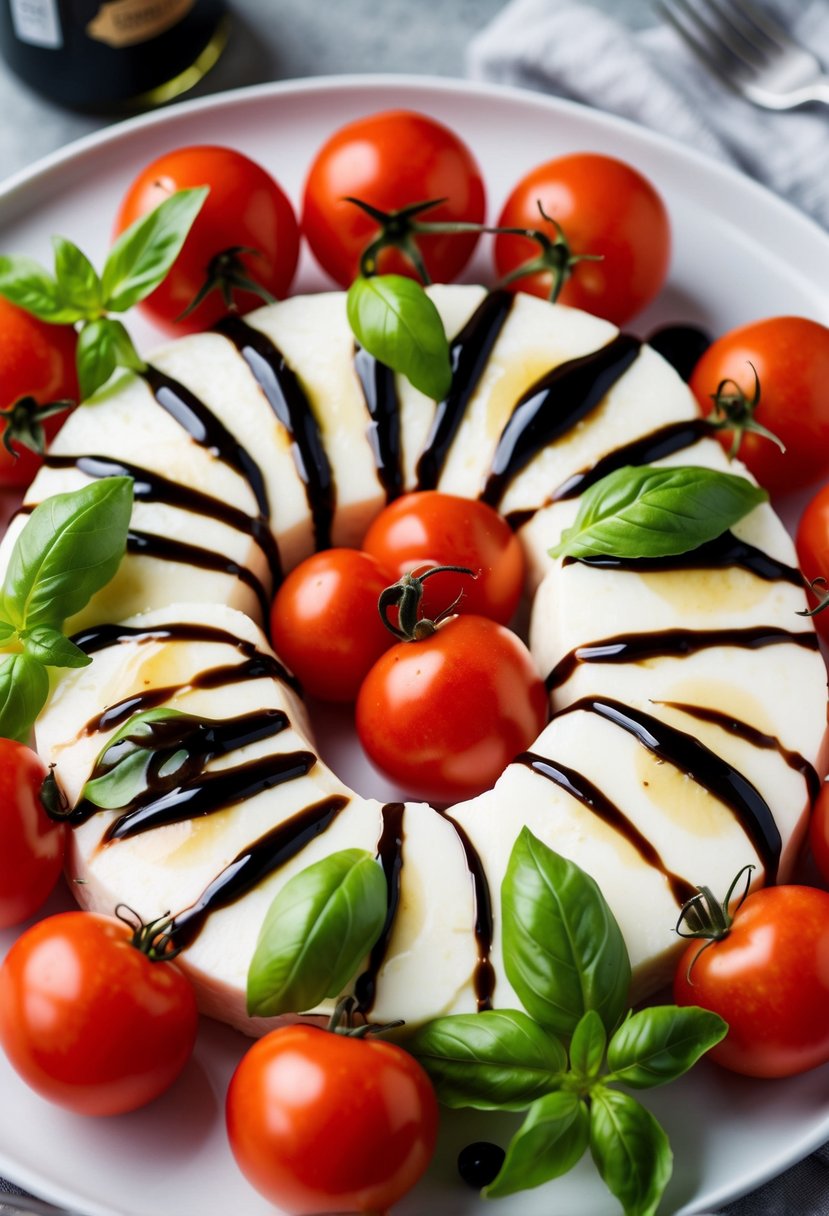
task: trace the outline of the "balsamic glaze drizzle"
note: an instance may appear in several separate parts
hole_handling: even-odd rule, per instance
[[[697,326],[689,324],[669,324],[661,327],[651,333],[647,339],[648,344],[657,351],[677,372],[684,381],[689,381],[696,364],[711,344],[712,338],[708,332]]]
[[[170,941],[178,948],[190,947],[210,914],[235,902],[284,865],[327,829],[340,812],[349,804],[349,798],[336,795],[310,805],[259,838],[237,855],[206,888],[194,903],[174,917],[168,931]]]
[[[606,345],[581,357],[564,362],[537,380],[519,399],[499,438],[488,479],[480,498],[491,506],[498,507],[511,481],[542,449],[555,442],[598,407],[608,392],[635,361],[642,343],[630,335],[620,333]]]
[[[534,772],[559,786],[576,799],[622,836],[649,866],[657,869],[663,874],[676,901],[680,906],[697,893],[697,888],[685,879],[668,869],[656,849],[638,829],[608,797],[586,777],[571,768],[528,750],[516,757],[514,762],[523,764]]]
[[[593,713],[633,735],[639,742],[661,760],[683,772],[732,810],[757,852],[764,866],[767,882],[775,882],[782,846],[781,837],[768,804],[751,782],[740,772],[694,737],[666,724],[656,717],[612,699],[590,696],[580,700],[560,711],[558,716],[580,711]]]
[[[304,485],[313,524],[316,549],[325,549],[331,546],[331,530],[336,502],[335,488],[332,471],[315,414],[297,376],[287,363],[283,354],[267,336],[236,316],[227,316],[216,327],[217,331],[233,343],[244,359],[274,413],[291,437],[294,460],[299,475]]]
[[[401,876],[403,861],[404,830],[403,826],[405,803],[391,803],[383,806],[381,813],[382,826],[377,846],[376,855],[381,863],[387,887],[387,912],[382,932],[371,951],[367,968],[356,980],[354,990],[358,1011],[364,1015],[369,1013],[375,1001],[377,978],[389,948],[400,898]]]
[[[487,293],[466,323],[450,344],[450,364],[452,371],[452,383],[447,397],[438,403],[430,432],[417,464],[417,490],[433,489],[437,486],[450,449],[500,333],[512,307],[514,295],[508,291],[498,290]]]
[[[403,492],[404,484],[401,456],[401,428],[400,405],[396,387],[395,372],[355,342],[354,366],[370,418],[367,436],[372,452],[380,481],[386,493],[386,499],[389,503]]]
[[[251,589],[257,599],[263,620],[269,617],[271,598],[267,589],[251,570],[213,550],[167,537],[130,529],[127,535],[126,545],[127,551],[135,556],[151,557],[158,560],[190,565],[195,568],[219,572],[235,577]]]
[[[493,940],[493,917],[491,896],[488,882],[482,861],[466,832],[447,811],[437,811],[452,826],[463,850],[473,889],[475,913],[474,933],[477,946],[477,962],[473,977],[478,1012],[491,1009],[496,976],[490,958]]]
[[[564,559],[564,565],[577,561],[585,565],[644,573],[680,570],[720,569],[731,567],[739,567],[766,581],[784,581],[798,587],[803,587],[803,579],[799,569],[778,560],[762,550],[726,531],[720,536],[682,554],[663,557],[622,558],[611,555],[599,555]]]
[[[707,648],[726,646],[755,649],[777,644],[791,644],[814,650],[818,649],[817,635],[812,631],[790,631],[776,626],[754,626],[741,629],[692,630],[678,629],[616,636],[576,647],[560,660],[546,678],[545,685],[549,692],[568,681],[579,663],[628,663],[656,657],[683,657]]]

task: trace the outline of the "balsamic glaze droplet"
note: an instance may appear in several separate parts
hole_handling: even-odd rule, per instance
[[[457,1159],[457,1169],[462,1180],[471,1188],[479,1189],[490,1184],[500,1171],[506,1156],[504,1148],[490,1142],[474,1142],[464,1147],[460,1152]]]
[[[689,324],[673,324],[663,326],[651,333],[647,340],[648,344],[666,359],[686,383],[690,378],[696,364],[711,344],[712,338],[706,331],[697,326]]]

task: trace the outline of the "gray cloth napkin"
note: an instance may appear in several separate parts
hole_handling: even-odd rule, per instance
[[[554,93],[621,115],[733,164],[813,216],[824,227],[829,229],[829,107],[817,105],[784,113],[764,111],[750,105],[705,71],[672,28],[661,24],[635,33],[590,5],[569,0],[512,0],[469,46],[467,72],[474,78]],[[829,5],[826,0],[764,0],[765,9],[829,66]]]
[[[658,25],[635,33],[589,5],[563,0],[512,0],[469,46],[467,66],[470,77],[553,93],[623,116],[740,168],[829,227],[829,108],[817,106],[789,113],[764,112],[751,106],[706,72],[670,27]],[[829,1216],[829,1144],[766,1185],[723,1209],[724,1216]],[[824,0],[765,0],[765,8],[829,66],[829,4]]]

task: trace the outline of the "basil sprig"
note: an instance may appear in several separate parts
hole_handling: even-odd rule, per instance
[[[740,476],[696,466],[656,467],[645,465],[618,469],[595,483],[583,494],[574,524],[563,532],[559,544],[549,551],[552,557],[571,557],[612,556],[629,559],[672,556],[691,551],[706,542],[714,540],[758,505],[768,499],[767,492]]]
[[[452,378],[448,340],[437,308],[418,282],[402,275],[360,275],[349,287],[346,303],[349,324],[360,345],[379,361],[409,379],[413,386],[431,398],[440,401],[448,394]]]
[[[0,254],[0,295],[47,323],[76,325],[79,330],[77,353],[78,380],[83,398],[89,397],[106,382],[118,366],[140,371],[144,365],[122,323],[108,313],[123,313],[150,294],[166,276],[177,257],[209,190],[205,187],[178,191],[123,232],[110,250],[100,276],[82,249],[60,235],[53,238],[54,270],[51,274],[32,258]]]
[[[247,983],[247,1006],[249,1015],[271,1016],[282,1013],[308,1011],[325,999],[339,996],[381,935],[387,915],[387,885],[382,869],[370,853],[355,848],[334,853],[311,865],[289,880],[276,896],[265,917],[249,969]]]
[[[528,1111],[511,1141],[499,1173],[482,1193],[495,1198],[542,1184],[567,1172],[589,1150],[604,1181],[629,1216],[654,1216],[671,1175],[672,1155],[666,1135],[653,1116],[636,1099],[616,1086],[643,1089],[663,1084],[682,1075],[727,1033],[726,1023],[714,1013],[695,1007],[655,1006],[625,1015],[631,970],[628,954],[619,928],[597,884],[578,867],[550,850],[525,827],[515,842],[502,887],[503,956],[510,981],[528,1012],[504,1010],[439,1018],[418,1029],[405,1043],[429,1073],[441,1102],[449,1106]]]
[[[0,645],[7,653],[0,655],[0,736],[24,741],[49,692],[48,667],[83,667],[91,661],[62,631],[65,619],[84,608],[93,595],[111,580],[123,557],[132,508],[133,484],[130,477],[113,477],[95,481],[78,490],[53,496],[36,507],[14,544],[0,594]]]

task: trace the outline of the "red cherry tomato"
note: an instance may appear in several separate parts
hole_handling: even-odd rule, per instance
[[[0,297],[0,408],[7,409],[22,398],[33,397],[38,404],[47,404],[59,400],[78,401],[79,393],[75,364],[76,333],[72,327],[47,324]],[[39,455],[23,445],[14,443],[19,454],[16,460],[0,443],[0,485],[27,486],[43,461]],[[56,415],[43,421],[47,438],[54,437],[66,415]],[[0,435],[7,425],[4,420],[0,420]]]
[[[37,754],[23,744],[7,739],[0,739],[0,905],[0,928],[21,923],[39,909],[53,889],[61,872],[65,842],[65,826],[49,818],[41,800],[40,791],[48,770]]]
[[[153,962],[131,943],[131,930],[119,920],[86,912],[67,912],[45,919],[26,931],[13,945],[0,971],[0,1041],[12,1065],[28,1084],[46,1099],[84,1115],[118,1114],[142,1106],[166,1090],[185,1066],[194,1045],[198,1018],[194,993],[189,981],[172,961]]]
[[[497,223],[502,226],[541,229],[554,239],[556,228],[542,219],[538,207],[560,224],[573,253],[601,255],[601,261],[580,261],[559,295],[559,302],[586,310],[621,326],[654,299],[664,283],[669,265],[671,245],[670,223],[665,204],[651,183],[629,164],[594,152],[563,156],[536,167],[517,184],[507,200]],[[538,245],[530,239],[502,233],[495,238],[495,260],[498,273],[503,277],[538,254]],[[549,272],[520,277],[508,287],[548,298],[552,284]]]
[[[342,127],[324,144],[313,161],[305,185],[302,216],[303,231],[320,265],[340,285],[347,288],[357,275],[361,256],[379,230],[377,222],[355,205],[345,201],[346,196],[355,197],[385,212],[436,199],[447,200],[422,216],[423,220],[484,222],[485,196],[481,172],[469,148],[449,129],[425,115],[401,110],[372,114]],[[417,237],[417,242],[432,280],[449,283],[459,274],[472,255],[478,237],[476,233]],[[416,276],[410,261],[395,250],[386,249],[379,258],[378,271]]]
[[[350,549],[331,549],[319,552],[303,562],[289,574],[279,589],[272,605],[271,631],[274,648],[299,679],[306,693],[327,701],[354,701],[365,676],[375,661],[395,640],[382,621],[378,609],[378,599],[385,587],[393,581],[370,554]]]
[[[356,706],[356,724],[361,743],[374,764],[418,798],[447,802],[470,797],[490,787],[514,756],[529,747],[546,722],[547,700],[544,686],[522,641],[505,627],[480,616],[455,616],[445,621],[429,638],[398,643],[377,661],[361,687]]]
[[[733,924],[726,936],[703,951],[699,942],[692,943],[682,955],[674,980],[674,997],[679,1005],[699,1005],[720,1014],[729,1024],[728,1034],[708,1055],[718,1063],[735,1072],[758,1077],[790,1076],[829,1061],[829,893],[815,888],[791,885],[765,888],[749,895],[735,914]]]
[[[455,611],[486,616],[505,625],[512,617],[520,599],[525,571],[524,555],[520,542],[504,519],[484,503],[434,491],[425,491],[406,495],[392,503],[374,520],[363,541],[363,548],[374,556],[396,578],[419,567],[451,564],[472,569],[477,578],[446,573],[433,576],[424,583],[422,615],[431,619],[446,609],[461,595]]]
[[[813,856],[821,876],[825,883],[829,884],[829,784],[824,783],[814,806],[810,822],[810,845]]]
[[[785,454],[766,436],[745,432],[737,454],[761,484],[772,492],[801,488],[829,473],[829,328],[807,318],[784,316],[754,322],[721,336],[702,356],[692,374],[690,385],[705,413],[712,411],[712,398],[723,379],[735,382],[750,400],[754,391],[754,367],[759,381],[761,396],[755,419],[785,443]],[[731,430],[717,433],[727,451],[734,439]]]
[[[829,589],[829,485],[822,488],[810,501],[800,519],[796,537],[796,545],[800,566],[805,577],[810,582],[818,578],[826,579],[826,588]],[[829,607],[815,614],[812,618],[817,629],[825,638],[829,639]],[[816,606],[817,599],[813,597],[811,605]]]
[[[179,334],[208,328],[228,312],[220,291],[212,291],[186,318],[180,318],[208,279],[210,263],[217,255],[237,247],[256,251],[238,254],[243,272],[278,299],[286,294],[296,268],[299,248],[298,226],[290,202],[279,185],[258,164],[233,149],[210,145],[181,148],[165,154],[142,170],[125,193],[116,222],[117,235],[181,188],[208,186],[210,191],[177,259],[164,281],[138,306],[146,316],[167,331]],[[249,290],[233,289],[234,310],[242,315],[263,304],[262,298]]]
[[[437,1102],[429,1080],[420,1065],[401,1048],[378,1039],[357,1039],[302,1024],[271,1031],[246,1053],[233,1076],[227,1094],[227,1125],[231,1147],[239,1166],[252,1185],[284,1213],[299,1214],[330,1212],[383,1213],[413,1187],[425,1170],[434,1151],[438,1119]]]

